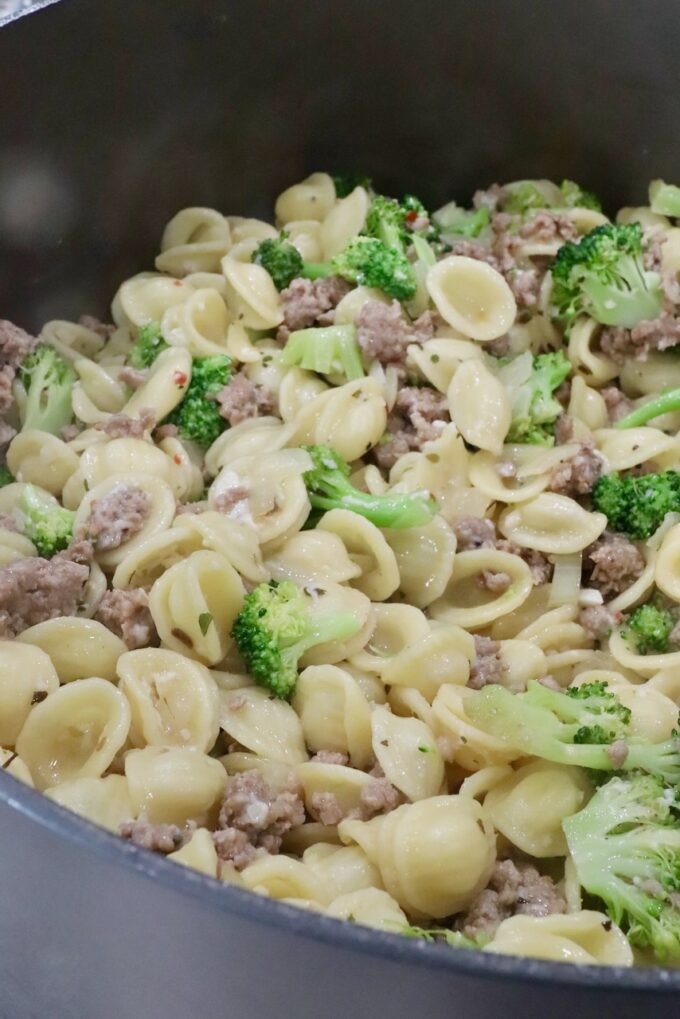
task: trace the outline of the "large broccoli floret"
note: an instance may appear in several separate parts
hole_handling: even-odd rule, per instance
[[[152,321],[139,328],[137,341],[132,346],[128,354],[128,364],[139,371],[149,367],[163,350],[167,349],[168,345],[162,336],[160,322]]]
[[[10,472],[6,465],[2,464],[0,467],[0,488],[8,485],[14,482],[15,479]]]
[[[359,630],[360,622],[350,613],[327,615],[312,613],[310,602],[295,584],[289,581],[278,584],[274,581],[259,585],[245,597],[243,607],[234,624],[232,634],[249,672],[258,683],[271,691],[276,697],[287,699],[292,695],[297,681],[299,660],[307,650],[321,643],[347,639]],[[323,596],[320,592],[314,606],[321,604]]]
[[[534,357],[530,376],[526,382],[518,387],[513,395],[511,425],[506,440],[510,442],[550,445],[554,444],[554,425],[558,416],[563,413],[563,407],[552,394],[571,373],[572,365],[562,351],[558,351],[539,355]]]
[[[651,182],[649,186],[649,202],[652,212],[662,215],[678,218],[680,217],[680,187],[667,183],[660,178]]]
[[[611,529],[625,534],[634,539],[646,539],[657,530],[667,513],[680,511],[680,473],[670,470],[662,473],[637,476],[629,475],[625,476],[615,473],[604,475],[597,481],[593,489],[592,498],[594,508],[606,515]]]
[[[372,191],[372,180],[368,176],[355,173],[343,174],[333,175],[333,180],[337,197],[342,198],[347,197],[357,187],[363,187],[368,191]]]
[[[436,503],[425,493],[387,493],[383,495],[373,495],[361,491],[353,486],[349,479],[349,466],[330,446],[314,445],[305,447],[312,457],[313,468],[303,475],[312,507],[326,511],[339,508],[349,510],[365,517],[378,527],[400,529],[425,525],[433,518],[437,511]]]
[[[586,807],[562,823],[579,881],[588,893],[602,900],[611,919],[625,930],[632,945],[651,948],[661,962],[680,960],[680,836],[675,791],[664,787],[662,782],[647,774],[613,778],[598,789]]]
[[[181,438],[195,442],[205,448],[212,444],[226,427],[226,421],[221,417],[215,397],[231,378],[231,359],[225,355],[215,355],[210,357],[194,359],[192,363],[192,374],[190,383],[181,402],[164,421],[177,427]]]
[[[656,775],[670,783],[680,781],[680,752],[675,737],[657,745],[646,742],[630,735],[630,712],[608,688],[605,683],[595,682],[558,693],[532,680],[525,694],[513,694],[500,685],[489,685],[466,699],[466,713],[479,728],[524,753],[559,763],[579,766],[597,771],[640,770]],[[615,752],[611,752],[612,744],[617,744]]]
[[[606,224],[596,228],[576,242],[569,242],[561,247],[551,269],[553,281],[553,300],[557,314],[569,327],[579,314],[586,314],[603,324],[630,328],[642,320],[653,319],[660,314],[662,303],[662,288],[660,274],[645,270],[643,263],[642,231],[639,223],[626,224]]]
[[[23,430],[36,429],[57,435],[73,420],[72,393],[76,375],[69,363],[57,353],[55,349],[45,344],[40,344],[24,360],[19,367],[18,376],[26,391],[26,398],[22,416]]]
[[[650,601],[637,607],[628,618],[625,633],[626,637],[633,642],[638,652],[643,655],[650,654],[662,654],[667,653],[671,650],[670,635],[676,624],[677,620],[667,608]]]
[[[35,546],[40,556],[50,558],[67,547],[72,540],[75,513],[60,506],[44,492],[32,485],[26,485],[21,494],[17,507],[22,516],[22,532]]]
[[[298,365],[304,369],[326,375],[339,376],[348,381],[363,377],[365,373],[356,337],[356,327],[352,324],[303,329],[290,333],[280,359],[281,363],[288,366]]]

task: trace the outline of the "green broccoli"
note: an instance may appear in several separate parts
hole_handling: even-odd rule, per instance
[[[608,688],[605,683],[597,682],[571,688],[563,692],[554,691],[535,681],[530,681],[525,694],[513,694],[500,685],[488,685],[466,699],[466,714],[477,727],[524,753],[559,763],[580,766],[594,771],[641,770],[658,776],[669,783],[680,781],[680,751],[675,738],[654,745],[630,735],[630,712]],[[625,747],[625,759],[617,766],[618,754],[609,753],[613,744]]]
[[[675,790],[665,787],[661,781],[648,775],[631,775],[613,778],[597,790],[585,808],[563,821],[563,828],[579,881],[588,893],[602,900],[611,919],[625,930],[631,943],[640,947],[650,947],[661,962],[680,960],[680,912],[677,895],[680,891],[680,835]]]
[[[212,444],[226,427],[226,422],[221,416],[215,397],[231,378],[231,360],[226,354],[193,359],[191,380],[182,400],[166,419],[164,423],[170,423],[175,425],[183,439],[195,442],[205,448]]]
[[[568,208],[584,208],[593,210],[598,212],[602,212],[602,206],[600,201],[595,194],[580,187],[576,182],[564,179],[559,187],[562,194],[563,202],[561,207]]]
[[[418,236],[437,246],[440,239],[440,228],[423,203],[417,196],[410,194],[405,194],[400,203],[402,212],[405,231],[405,239],[407,243],[414,237]]]
[[[360,627],[359,619],[349,613],[331,615],[317,614],[317,608],[323,609],[323,592],[318,591],[314,601],[306,597],[292,581],[278,583],[271,581],[259,585],[245,597],[243,606],[233,626],[232,635],[251,675],[261,685],[267,688],[278,698],[287,699],[293,694],[297,680],[299,660],[307,650],[321,643],[346,639],[354,635]]]
[[[290,334],[283,351],[280,360],[283,365],[290,366],[298,365],[304,369],[325,375],[340,376],[349,381],[363,377],[365,373],[362,362],[361,355],[356,339],[356,329],[353,323],[326,327],[312,328],[295,331]]]
[[[8,485],[14,482],[15,478],[11,474],[7,466],[3,464],[4,465],[0,465],[0,488]]]
[[[72,540],[75,513],[60,506],[51,495],[32,485],[25,485],[16,506],[22,517],[22,532],[35,546],[40,556],[50,558],[67,547]]]
[[[606,224],[595,228],[577,242],[568,242],[560,248],[551,270],[553,282],[553,300],[557,315],[569,329],[579,315],[586,314],[603,324],[630,328],[642,320],[655,319],[661,311],[663,297],[660,274],[645,270],[643,263],[642,231],[639,223],[626,224]]]
[[[680,410],[680,388],[674,388],[654,397],[632,411],[616,422],[613,427],[623,429],[641,426],[662,415]]]
[[[504,212],[525,216],[542,209],[549,210],[555,209],[586,208],[601,211],[601,204],[595,195],[583,189],[573,181],[564,179],[556,194],[556,186],[549,181],[535,180],[523,180],[506,184],[502,190],[501,206]]]
[[[457,206],[455,202],[451,202],[433,214],[433,220],[439,228],[444,239],[460,237],[467,238],[477,238],[488,226],[490,222],[490,210],[486,205],[475,209],[469,210]]]
[[[371,192],[373,189],[371,179],[365,175],[354,173],[344,174],[332,175],[337,198],[342,198],[347,197],[357,187],[362,187]]]
[[[676,218],[680,217],[680,187],[666,183],[662,179],[658,179],[651,182],[649,186],[649,202],[652,212],[658,214]]]
[[[625,534],[634,539],[645,539],[652,535],[660,525],[667,513],[680,511],[680,473],[669,470],[664,472],[637,476],[612,473],[601,476],[593,487],[592,500],[594,509],[605,514],[611,529]]]
[[[515,389],[512,402],[512,420],[506,441],[550,446],[554,443],[554,424],[558,416],[563,413],[563,407],[552,394],[571,373],[572,365],[562,351],[558,351],[534,356],[530,375],[527,381]]]
[[[40,344],[23,361],[18,370],[18,377],[26,391],[25,405],[22,412],[22,426],[24,430],[35,429],[58,435],[73,419],[72,392],[76,379],[76,375],[69,363],[57,353],[55,349],[45,344]]]
[[[282,290],[288,287],[293,279],[305,275],[309,278],[315,278],[314,270],[310,266],[306,274],[306,264],[300,253],[288,239],[288,233],[284,230],[275,238],[267,238],[260,243],[251,256],[252,262],[263,267],[269,274],[278,290]],[[320,275],[326,275],[326,266],[322,265]]]
[[[653,602],[648,602],[637,607],[628,618],[626,626],[625,635],[635,645],[637,652],[643,655],[668,653],[671,649],[669,638],[677,620],[669,610]]]
[[[395,931],[405,937],[424,940],[429,943],[445,943],[450,947],[469,949],[481,949],[491,940],[488,935],[480,934],[473,938],[466,937],[462,932],[444,928],[425,928],[412,925],[395,926]]]
[[[303,475],[312,507],[326,511],[338,508],[349,510],[368,519],[377,527],[401,529],[426,525],[437,513],[437,504],[425,493],[387,493],[383,495],[373,495],[361,491],[353,486],[349,480],[349,466],[333,449],[325,445],[305,446],[313,461],[313,468]]]
[[[141,370],[150,367],[157,357],[168,345],[162,336],[160,322],[152,321],[139,328],[137,341],[132,346],[128,354],[128,362],[133,369]]]

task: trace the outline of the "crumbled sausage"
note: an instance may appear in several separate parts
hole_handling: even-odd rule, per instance
[[[333,793],[326,791],[314,792],[310,799],[310,813],[315,818],[323,825],[332,826],[338,825],[344,818],[345,814],[337,798]]]
[[[118,380],[125,385],[129,386],[131,389],[136,390],[142,386],[147,380],[149,375],[148,371],[137,369],[130,366],[123,366],[118,374]]]
[[[219,814],[219,830],[212,834],[220,859],[231,861],[237,870],[242,869],[255,859],[264,855],[279,853],[283,835],[304,822],[305,818],[304,806],[297,790],[276,791],[267,783],[260,772],[254,770],[236,775],[230,781]]]
[[[628,747],[626,743],[623,739],[618,739],[606,748],[606,753],[615,770],[621,769],[628,755]]]
[[[155,442],[159,443],[168,438],[176,438],[179,434],[179,429],[172,423],[166,423],[161,425],[154,430],[153,437]]]
[[[125,485],[121,483],[112,488],[105,496],[92,502],[90,513],[81,536],[90,540],[99,551],[107,551],[117,548],[141,531],[151,511],[151,504],[148,494],[138,487]]]
[[[80,539],[74,541],[64,550],[57,555],[55,559],[67,561],[82,565],[89,566],[94,558],[94,548],[91,542],[85,539]]]
[[[506,668],[500,657],[501,646],[499,642],[484,636],[474,634],[475,656],[471,664],[468,685],[471,689],[480,689],[489,684],[496,684],[502,682]]]
[[[464,551],[486,547],[494,547],[496,539],[496,529],[492,520],[468,516],[458,519],[453,526],[457,540],[457,551]]]
[[[311,327],[317,324],[326,325],[331,324],[334,318],[334,310],[339,302],[349,291],[352,286],[339,276],[331,276],[312,281],[301,277],[293,280],[290,285],[281,292],[280,296],[283,309],[284,323],[277,337],[281,343],[286,341],[288,332]]]
[[[82,430],[79,424],[75,422],[63,426],[60,430],[60,437],[65,443],[69,443],[79,436]]]
[[[551,578],[553,570],[553,565],[544,553],[537,550],[519,546],[513,542],[505,539],[498,539],[495,546],[498,550],[517,555],[525,561],[529,567],[531,573],[534,586],[539,586],[548,582]]]
[[[574,240],[578,235],[573,221],[566,215],[545,210],[538,210],[534,216],[520,227],[519,234],[521,238],[541,243],[551,243],[555,241],[565,242]]]
[[[12,386],[15,375],[14,369],[9,364],[0,366],[0,415],[4,416],[11,408],[14,402],[14,398]]]
[[[115,330],[116,326],[110,323],[105,323],[91,315],[85,314],[80,316],[79,320],[79,324],[92,331],[105,340],[109,338]]]
[[[363,820],[368,820],[377,815],[388,813],[404,802],[402,794],[384,777],[374,777],[361,789],[360,800],[359,817]]]
[[[385,470],[389,470],[400,456],[409,451],[422,449],[425,444],[439,437],[446,424],[450,419],[446,397],[433,388],[427,386],[417,387],[406,386],[399,391],[394,410],[389,416],[385,435],[381,441],[373,450],[373,454],[379,466]]]
[[[18,532],[19,528],[15,519],[12,515],[0,511],[0,529],[13,532]]]
[[[601,395],[605,402],[610,422],[615,423],[627,415],[632,409],[632,403],[617,386],[612,385],[601,390]]]
[[[26,356],[31,353],[38,343],[38,339],[7,320],[0,320],[0,364],[12,366],[15,370]]]
[[[557,445],[561,445],[569,443],[573,439],[574,431],[574,422],[572,417],[567,414],[561,414],[557,419],[555,423],[555,441]]]
[[[151,431],[155,424],[155,413],[149,408],[140,408],[139,417],[133,418],[122,412],[110,414],[104,421],[97,422],[94,427],[98,431],[104,432],[109,438],[142,438],[146,432]]]
[[[270,415],[276,412],[276,399],[274,394],[264,386],[252,382],[241,370],[226,384],[216,397],[220,407],[220,414],[228,422],[230,426],[234,426],[250,418]]]
[[[605,605],[592,605],[581,610],[578,621],[590,636],[597,640],[601,640],[609,635],[614,627],[622,621],[622,613],[613,611]]]
[[[592,565],[590,584],[600,590],[605,598],[613,597],[625,590],[641,575],[645,567],[645,561],[639,549],[624,535],[614,532],[605,531],[603,535],[586,550],[586,565]]]
[[[603,459],[596,449],[592,440],[585,440],[580,443],[578,451],[570,458],[563,461],[554,468],[550,476],[549,487],[551,491],[572,496],[589,494],[602,473],[603,467]]]
[[[250,494],[250,486],[247,484],[236,484],[218,493],[214,498],[215,507],[217,511],[225,514],[229,514],[241,503],[246,503],[245,509],[247,510],[247,501]]]
[[[357,332],[357,341],[368,361],[377,360],[383,364],[402,364],[405,358],[408,345],[416,343],[421,344],[432,337],[434,331],[432,315],[428,312],[412,323],[406,318],[399,302],[395,300],[389,305],[377,300],[369,300],[363,306],[356,320]]]
[[[514,915],[541,917],[566,912],[566,903],[552,879],[539,873],[535,867],[528,863],[503,860],[496,863],[488,885],[473,901],[466,912],[458,921],[456,926],[470,939],[481,935],[492,936],[502,921]]]
[[[144,818],[122,822],[119,826],[118,832],[124,838],[143,848],[165,854],[172,853],[181,847],[185,838],[185,832],[174,824],[153,824]]]
[[[511,585],[511,578],[509,574],[503,571],[496,572],[489,570],[483,570],[481,574],[477,576],[477,582],[479,586],[493,594],[498,595],[505,593]]]
[[[491,211],[495,211],[503,196],[503,189],[500,184],[494,183],[486,189],[480,189],[475,192],[473,196],[473,205],[475,209],[485,207]]]
[[[142,588],[116,589],[107,591],[100,601],[94,618],[122,639],[130,650],[137,649],[158,644],[158,634],[149,607],[148,593]]]
[[[347,754],[339,752],[326,750],[320,750],[310,759],[310,763],[328,764],[345,766],[349,763],[349,758]]]
[[[650,351],[662,351],[680,345],[680,319],[666,310],[657,319],[640,321],[631,329],[615,326],[605,328],[600,337],[600,349],[604,354],[621,363],[630,358],[639,361],[646,361]]]
[[[72,559],[73,552],[59,554],[50,560],[38,557],[25,557],[0,568],[0,638],[12,638],[31,626],[49,619],[74,615],[84,596],[85,586],[89,577],[89,566]]]

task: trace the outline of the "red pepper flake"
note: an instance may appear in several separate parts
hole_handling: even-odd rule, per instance
[[[173,460],[176,465],[181,465],[182,461],[182,457],[178,454],[173,455]]]
[[[173,281],[173,285],[176,287],[181,287],[182,285],[182,281],[177,279]]]
[[[418,214],[416,210],[411,210],[406,213],[405,217],[406,221],[412,223],[418,218]]]
[[[184,386],[187,382],[188,378],[187,373],[180,371],[175,371],[173,378],[174,381],[177,386],[180,387]]]

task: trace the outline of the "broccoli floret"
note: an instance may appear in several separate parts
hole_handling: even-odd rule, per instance
[[[600,201],[595,194],[580,187],[576,182],[565,179],[561,182],[560,189],[563,198],[562,207],[567,208],[585,208],[600,212],[602,211],[602,206]]]
[[[626,415],[614,424],[614,428],[623,429],[641,426],[654,419],[664,414],[680,410],[680,387],[667,391],[649,400]]]
[[[288,234],[285,230],[276,238],[267,238],[260,243],[251,256],[252,262],[263,267],[269,274],[278,290],[282,290],[289,286],[292,280],[305,274],[305,263],[300,253],[288,239]]]
[[[538,355],[534,357],[530,376],[527,381],[518,387],[513,398],[511,426],[507,436],[508,442],[527,443],[547,446],[554,444],[554,424],[558,416],[564,412],[562,406],[552,394],[571,373],[572,365],[562,351]]]
[[[625,634],[634,644],[638,652],[643,655],[650,654],[664,654],[671,650],[669,639],[671,633],[677,621],[669,610],[652,602],[648,602],[637,607],[628,618]]]
[[[231,359],[225,355],[215,355],[210,357],[194,359],[192,363],[192,374],[190,383],[181,402],[164,421],[177,427],[180,435],[183,439],[195,442],[205,448],[212,444],[226,427],[226,422],[221,416],[215,397],[231,378]]]
[[[160,323],[155,320],[146,324],[139,329],[138,337],[128,353],[128,362],[134,369],[141,370],[150,367],[160,353],[169,346],[162,336]]]
[[[649,202],[652,212],[659,214],[676,218],[680,217],[680,187],[667,183],[660,178],[651,182],[649,188]]]
[[[611,529],[625,534],[634,539],[645,539],[656,531],[667,513],[680,511],[680,473],[670,470],[662,473],[633,476],[624,476],[614,473],[603,475],[595,484],[592,494],[593,507],[606,515]]]
[[[397,932],[408,938],[420,939],[430,943],[439,943],[444,942],[451,947],[470,949],[480,949],[490,942],[490,936],[481,933],[473,938],[466,937],[461,931],[456,931],[446,928],[425,928],[412,925],[402,925],[395,928]]]
[[[616,770],[614,762],[619,756],[608,752],[614,743],[623,743],[627,752],[619,768],[628,771],[641,770],[658,776],[669,783],[680,781],[680,752],[675,737],[655,745],[630,735],[630,712],[603,683],[591,683],[562,692],[551,690],[537,682],[531,681],[525,694],[513,694],[500,685],[489,685],[466,699],[466,714],[479,728],[524,753],[559,763],[574,765],[597,771],[609,772]]]
[[[8,485],[14,482],[15,478],[11,474],[9,470],[6,465],[0,465],[0,488]]]
[[[457,206],[454,201],[433,214],[434,221],[439,227],[444,238],[451,237],[477,238],[490,224],[490,209],[486,206],[481,206],[477,209],[469,210]]]
[[[440,228],[423,203],[416,195],[408,194],[402,198],[400,205],[402,210],[407,244],[411,236],[419,236],[431,243],[436,245],[440,238]]]
[[[48,494],[31,485],[25,485],[17,505],[23,519],[22,532],[35,546],[40,556],[50,558],[67,547],[72,539],[75,513],[58,505]]]
[[[292,332],[289,336],[281,356],[281,364],[289,366],[298,365],[304,369],[326,375],[340,376],[348,381],[363,377],[365,373],[356,337],[356,327],[352,324],[305,329]]]
[[[333,180],[337,197],[342,198],[346,197],[357,187],[364,187],[368,192],[372,191],[372,180],[367,176],[360,174],[345,174],[333,175]]]
[[[21,364],[18,371],[18,376],[26,391],[25,405],[22,415],[24,430],[35,429],[58,435],[62,429],[73,420],[72,392],[76,377],[75,373],[68,362],[58,354],[55,349],[45,344],[40,344]]]
[[[324,445],[305,446],[313,461],[313,468],[303,475],[312,507],[326,511],[339,508],[352,511],[368,519],[377,527],[400,529],[425,525],[433,518],[437,511],[436,503],[425,493],[389,493],[382,495],[373,495],[361,491],[353,486],[349,480],[349,466],[333,449]]]
[[[525,215],[541,209],[552,209],[585,208],[601,211],[601,204],[595,195],[581,188],[576,182],[564,179],[559,188],[559,197],[556,192],[554,183],[537,180],[525,180],[506,184],[502,190],[502,207],[504,211],[512,214]]]
[[[680,913],[676,896],[680,889],[680,827],[677,816],[676,793],[648,774],[613,778],[597,790],[585,808],[563,821],[563,828],[579,881],[588,893],[602,900],[611,919],[625,930],[631,943],[640,947],[650,947],[661,962],[680,959]]]
[[[643,266],[642,230],[639,223],[626,224],[607,224],[597,227],[577,242],[568,242],[560,248],[552,267],[553,299],[558,317],[564,320],[568,329],[579,314],[586,314],[603,324],[630,328],[643,319],[654,319],[660,314],[662,302],[661,276],[657,273],[648,271]]]
[[[272,582],[260,584],[246,596],[243,606],[233,626],[232,634],[249,672],[258,683],[268,689],[278,698],[287,699],[292,695],[297,681],[299,659],[310,648],[325,642],[346,639],[356,633],[361,623],[351,614],[327,615],[312,613],[311,608],[322,605],[323,595],[319,593],[315,602],[308,600],[291,580],[280,583]]]

